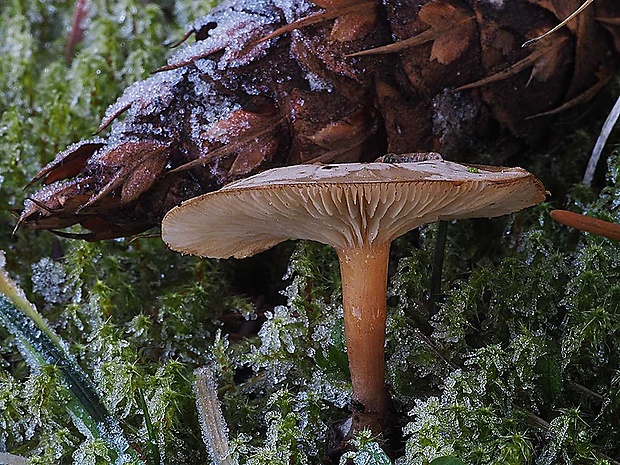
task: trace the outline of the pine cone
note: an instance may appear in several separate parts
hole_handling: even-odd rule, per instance
[[[46,185],[27,200],[18,222],[33,228],[57,230],[79,223],[91,232],[78,237],[97,240],[134,234],[158,225],[164,214],[181,201],[218,188],[231,181],[271,167],[296,163],[368,161],[387,153],[439,151],[447,158],[467,159],[466,152],[495,137],[508,138],[534,144],[554,114],[592,98],[614,74],[620,53],[620,4],[615,0],[597,0],[565,27],[524,49],[521,44],[544,33],[580,6],[582,0],[433,0],[339,1],[237,0],[225,2],[190,27],[196,41],[173,56],[165,67],[146,80],[130,86],[106,114],[99,131],[111,125],[110,135],[72,145],[62,152],[33,179]]]

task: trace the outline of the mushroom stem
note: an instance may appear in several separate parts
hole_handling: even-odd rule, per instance
[[[389,400],[385,386],[384,343],[385,345],[387,273],[390,243],[377,246],[365,246],[338,250],[342,283],[345,334],[353,392],[354,418],[358,417],[353,429],[357,430],[367,427],[377,434],[382,431],[381,425],[387,413]]]

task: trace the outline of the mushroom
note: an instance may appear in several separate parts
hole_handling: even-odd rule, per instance
[[[387,275],[390,244],[396,238],[413,229],[430,222],[475,217],[493,217],[511,213],[545,200],[545,189],[538,179],[523,169],[482,166],[465,166],[438,158],[412,163],[361,163],[318,165],[297,165],[273,169],[230,184],[217,191],[191,199],[167,213],[162,223],[162,237],[169,247],[179,252],[213,258],[246,257],[254,255],[288,239],[307,239],[330,245],[337,250],[341,271],[345,334],[353,392],[354,418],[353,432],[369,426],[377,435],[383,431],[382,424],[389,409],[389,399],[385,385],[384,362]]]

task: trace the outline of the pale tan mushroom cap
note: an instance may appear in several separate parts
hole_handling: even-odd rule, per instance
[[[330,245],[338,249],[388,243],[397,237],[421,225],[435,221],[477,217],[493,217],[511,213],[545,200],[545,189],[538,179],[523,169],[480,166],[474,168],[443,160],[431,160],[413,163],[358,163],[331,165],[298,165],[273,169],[230,184],[220,190],[187,201],[171,210],[163,220],[162,237],[169,247],[179,252],[214,258],[243,257],[254,255],[288,239],[307,239]]]

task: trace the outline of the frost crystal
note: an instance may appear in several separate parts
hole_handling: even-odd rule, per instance
[[[362,430],[353,440],[353,445],[357,451],[346,452],[340,459],[340,465],[344,465],[348,464],[352,461],[354,465],[391,465],[392,463],[388,456],[381,448],[374,439],[371,432],[368,430]]]
[[[61,263],[54,261],[47,257],[32,265],[32,280],[33,292],[41,295],[48,304],[67,303],[74,294],[74,284],[68,278],[64,268]]]
[[[108,450],[105,444],[102,440],[87,440],[80,445],[73,455],[74,463],[82,465],[97,465],[97,463],[101,463],[101,460],[106,461],[103,463],[115,463],[108,454]]]
[[[443,94],[438,94],[433,101],[433,107],[435,111],[433,115],[433,132],[440,137],[442,145],[445,149],[451,150],[459,144],[459,138],[465,129],[472,124],[478,114],[478,109],[475,103],[469,99],[467,95],[449,90],[445,90]]]
[[[324,91],[331,92],[333,91],[333,87],[331,83],[323,79],[319,76],[309,71],[306,75],[306,79],[308,82],[311,91]]]
[[[265,33],[265,28],[278,23],[278,14],[269,2],[259,2],[248,0],[232,2],[225,2],[220,5],[209,14],[197,21],[193,26],[195,30],[200,30],[204,25],[215,24],[208,37],[187,47],[172,57],[169,61],[169,65],[176,66],[186,63],[195,61],[195,57],[206,57],[216,52],[224,51],[217,68],[221,70],[245,65],[260,57],[269,46],[269,42],[261,43],[253,46],[252,50],[245,50],[249,53],[242,53],[247,45],[258,40]]]
[[[485,0],[485,2],[490,4],[494,6],[496,8],[502,8],[505,0]]]
[[[273,4],[279,9],[283,12],[286,22],[290,23],[303,17],[307,15],[314,4],[306,0],[299,0],[295,1],[287,0],[272,0]]]
[[[175,88],[181,81],[186,73],[185,69],[174,70],[158,73],[143,81],[137,82],[126,89],[121,97],[112,105],[107,109],[103,119],[106,123],[126,108],[131,108],[130,112],[137,113],[135,112],[150,114],[161,111],[170,104],[175,95]]]
[[[339,408],[344,408],[351,403],[350,402],[352,393],[351,383],[347,380],[339,380],[331,378],[323,372],[317,372],[313,377],[308,387],[322,399]]]
[[[267,355],[273,352],[277,352],[282,349],[291,354],[295,352],[295,340],[304,335],[303,323],[300,320],[299,316],[294,315],[292,310],[284,306],[278,306],[274,308],[273,313],[269,312],[265,314],[267,320],[261,329],[258,334],[261,339],[261,344],[260,349],[261,354]]]

